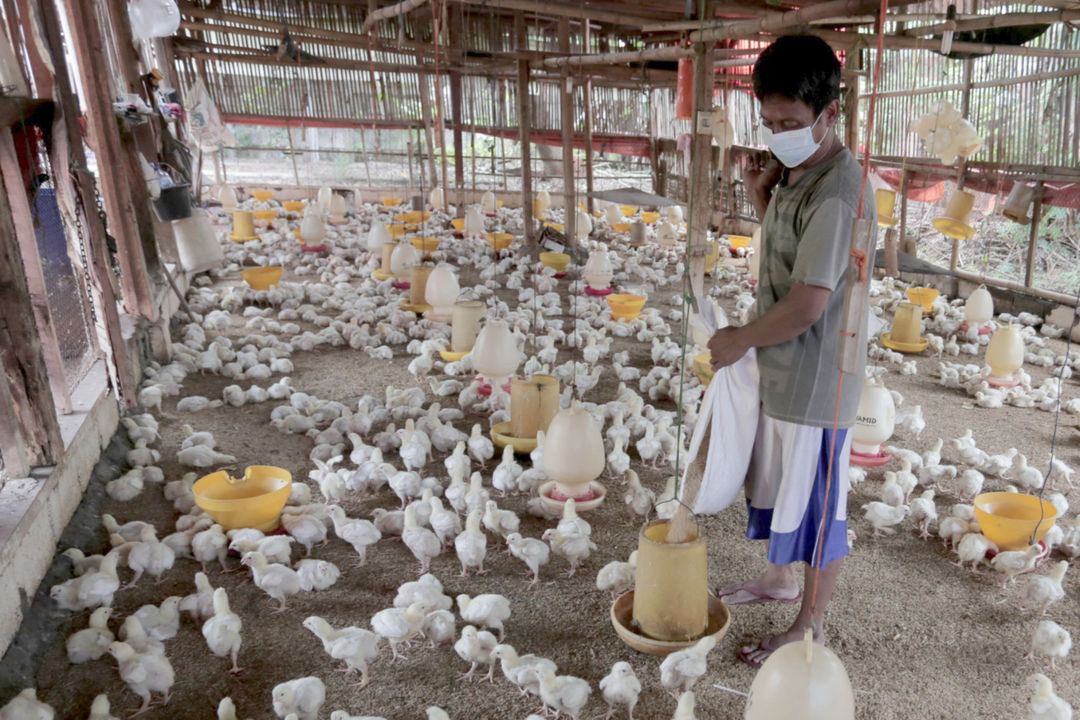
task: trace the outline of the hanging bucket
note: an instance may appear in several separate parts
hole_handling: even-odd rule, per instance
[[[392,276],[391,267],[391,260],[396,244],[392,242],[383,243],[382,250],[381,270],[385,276]]]
[[[1018,223],[1025,225],[1030,224],[1032,219],[1029,213],[1035,196],[1035,186],[1016,182],[1001,210],[1001,214]]]
[[[254,217],[250,211],[233,211],[233,231],[230,235],[230,239],[236,242],[246,242],[257,238],[254,227]]]
[[[896,225],[898,220],[895,216],[895,211],[896,193],[888,189],[879,189],[875,191],[875,199],[877,210],[877,222],[880,227],[891,227]]]
[[[692,58],[678,58],[676,106],[676,119],[683,120],[690,120],[692,116],[694,80],[694,67]]]
[[[434,268],[430,265],[417,265],[412,268],[410,284],[410,304],[415,307],[423,306],[428,304],[426,298],[426,288],[429,276]]]
[[[657,521],[643,528],[639,536],[638,557],[633,607],[633,619],[643,635],[658,640],[676,642],[696,640],[706,632],[709,616],[707,580],[708,576],[706,543],[698,525],[694,525],[689,541],[681,543],[667,543],[668,521]]]
[[[945,215],[933,220],[934,227],[947,236],[952,238],[964,240],[970,238],[975,234],[975,230],[970,226],[969,221],[974,204],[975,198],[973,193],[963,190],[957,190],[949,200]]]
[[[529,378],[512,378],[511,383],[511,410],[510,433],[514,438],[536,438],[538,431],[547,431],[552,419],[559,410],[559,394],[560,384],[557,378],[547,375],[534,375]]]
[[[456,353],[466,353],[472,350],[480,328],[480,323],[486,312],[483,302],[475,300],[456,301],[453,310],[452,317],[451,350]]]
[[[189,218],[173,221],[173,225],[180,264],[185,271],[194,273],[201,272],[220,266],[224,259],[224,254],[221,246],[216,237],[208,216],[204,210],[197,208]]]
[[[153,206],[158,217],[162,221],[174,221],[189,218],[192,213],[192,202],[188,184],[182,184],[162,189],[158,198],[153,201]]]

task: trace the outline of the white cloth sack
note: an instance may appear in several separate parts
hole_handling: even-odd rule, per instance
[[[733,364],[718,370],[707,388],[692,438],[686,468],[683,475],[680,496],[684,492],[692,473],[701,475],[701,486],[692,505],[694,514],[712,514],[724,510],[737,500],[743,488],[751,459],[760,411],[759,374],[755,349],[751,348],[745,355]],[[680,498],[684,502],[691,504],[687,498]]]

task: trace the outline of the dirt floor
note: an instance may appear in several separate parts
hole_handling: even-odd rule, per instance
[[[922,541],[909,520],[895,537],[875,538],[858,507],[877,498],[881,469],[850,493],[851,525],[858,536],[830,608],[828,642],[847,667],[856,694],[857,718],[1026,718],[1027,676],[1038,669],[1048,673],[1061,697],[1080,705],[1080,673],[1070,657],[1052,671],[1025,658],[1037,617],[1013,609],[1017,586],[1003,591],[998,577],[959,569],[938,540]],[[317,614],[334,624],[367,626],[372,614],[391,605],[397,585],[417,577],[418,564],[401,542],[384,539],[369,551],[367,565],[353,568],[355,552],[331,533],[331,541],[312,555],[338,563],[344,574],[330,590],[293,596],[285,613],[274,614],[275,603],[250,582],[248,570],[226,573],[211,566],[210,583],[227,588],[233,609],[243,617],[242,675],[230,676],[227,661],[211,656],[197,626],[186,620],[165,650],[178,675],[169,704],[155,707],[143,717],[179,720],[211,718],[221,697],[232,696],[241,718],[271,718],[271,687],[288,679],[317,674],[328,686],[321,719],[335,709],[390,718],[422,718],[427,705],[441,705],[452,718],[523,718],[540,708],[536,699],[520,697],[497,670],[495,683],[464,683],[458,679],[467,668],[450,647],[408,650],[408,660],[391,663],[386,649],[372,668],[372,685],[359,692],[300,621]],[[620,484],[607,480],[612,495],[599,509],[587,515],[598,549],[571,579],[564,561],[554,557],[532,589],[519,561],[500,551],[489,535],[488,574],[463,579],[452,551],[431,563],[447,594],[497,592],[510,598],[513,613],[506,625],[506,640],[520,650],[552,658],[561,672],[588,679],[594,692],[581,717],[594,718],[606,710],[597,684],[617,660],[629,660],[644,685],[636,718],[671,718],[676,701],[659,686],[658,659],[633,652],[617,638],[609,621],[610,596],[595,589],[595,572],[612,559],[624,560],[636,546],[640,523],[628,523]],[[891,364],[885,382],[905,397],[904,407],[921,403],[928,426],[918,439],[898,433],[893,442],[919,450],[973,428],[981,448],[995,454],[1013,446],[1040,462],[1049,452],[1054,415],[1034,409],[974,407],[965,393],[940,388],[930,377],[936,358],[918,356],[918,376],[901,376]],[[174,397],[166,399],[161,417],[161,466],[169,480],[186,472],[175,460],[184,422],[214,433],[219,449],[237,456],[238,463],[284,466],[298,480],[307,478],[311,439],[279,433],[267,424],[275,402],[177,414]],[[52,612],[52,639],[32,661],[39,694],[65,718],[85,718],[94,695],[108,692],[116,715],[127,715],[138,707],[109,657],[77,666],[67,663],[63,637],[85,626],[89,613]],[[401,346],[393,362],[377,361],[356,350],[325,347],[294,354],[293,388],[352,406],[364,393],[381,397],[387,386],[413,386]],[[742,718],[745,698],[713,687],[716,683],[745,693],[756,672],[735,658],[740,643],[784,630],[796,612],[794,605],[735,607],[730,631],[709,657],[709,672],[696,686],[698,718]],[[745,511],[740,504],[702,521],[709,547],[710,585],[725,584],[753,576],[764,568],[764,545],[744,540]],[[192,591],[196,562],[181,559],[159,585],[148,579],[116,596],[116,616],[122,618],[142,605]],[[151,520],[164,536],[177,518],[158,487],[149,485],[139,498],[124,504],[105,497],[100,508],[123,520]],[[1076,573],[1066,575],[1067,595],[1047,615],[1074,632],[1080,625]],[[1063,414],[1057,456],[1072,466],[1080,464],[1075,421]],[[192,374],[180,394],[216,397],[232,379]],[[388,487],[371,499],[343,501],[348,515],[366,517],[374,507],[398,507]],[[525,496],[498,501],[522,516],[522,535],[537,537],[551,524],[525,514]],[[616,340],[612,351],[631,350],[635,366],[649,369],[648,349],[632,340]],[[644,483],[660,492],[666,475],[631,456]],[[610,372],[585,399],[604,402],[614,393],[616,384]],[[667,316],[672,285],[649,297]],[[445,479],[441,455],[425,472]],[[106,541],[103,530],[83,549],[99,551]],[[1063,398],[1076,397],[1076,382],[1067,380]],[[234,316],[232,337],[244,335],[241,319]],[[1036,384],[1050,373],[1029,369]],[[49,603],[44,586],[34,603]],[[939,512],[954,501],[938,498]],[[1005,485],[988,479],[987,491]],[[459,428],[484,419],[469,417]]]

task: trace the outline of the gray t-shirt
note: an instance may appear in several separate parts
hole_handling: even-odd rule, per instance
[[[757,295],[757,313],[759,318],[791,290],[792,282],[822,287],[832,290],[822,317],[804,333],[786,342],[758,349],[762,407],[767,417],[817,427],[833,427],[839,377],[838,356],[852,223],[858,209],[862,171],[854,156],[845,148],[832,158],[806,172],[793,183],[783,184],[787,176],[775,187],[762,224],[762,254]],[[840,402],[838,428],[853,426],[862,385],[865,348],[860,360],[858,375],[845,378]],[[873,192],[868,183],[862,217],[869,217],[875,207]],[[873,267],[873,257],[869,258],[868,269]]]

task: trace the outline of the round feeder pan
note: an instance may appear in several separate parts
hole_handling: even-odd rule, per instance
[[[402,281],[396,281],[391,284],[395,289],[402,290],[411,290],[411,283]]]
[[[298,213],[304,210],[306,203],[305,201],[292,201],[286,200],[282,204],[284,208],[287,212],[294,212]]]
[[[922,338],[916,343],[906,343],[892,340],[891,332],[882,333],[881,340],[882,344],[886,347],[904,353],[919,353],[926,349],[929,343],[928,339]]]
[[[474,382],[479,383],[478,392],[481,396],[486,397],[490,396],[493,390],[491,383],[479,376],[474,378]],[[503,390],[508,393],[511,391],[511,384],[509,380],[501,386]]]
[[[274,197],[274,191],[270,190],[253,190],[252,195],[256,201],[261,202],[266,202]]]
[[[246,468],[243,477],[233,478],[224,470],[201,477],[193,486],[192,491],[197,505],[208,513],[215,521],[226,529],[254,528],[266,532],[276,529],[279,524],[281,510],[285,506],[291,491],[292,477],[289,472],[279,467],[253,465]]]
[[[509,421],[505,421],[497,424],[490,429],[490,436],[495,446],[502,449],[508,446],[512,446],[516,454],[527,455],[536,449],[538,443],[537,438],[520,438],[510,435],[512,423]]]
[[[1035,496],[1022,493],[992,492],[978,495],[974,501],[975,514],[983,534],[1003,551],[1026,549],[1034,536],[1034,541],[1039,541],[1056,522],[1057,510],[1052,504]]]
[[[444,351],[440,350],[439,353],[440,357],[446,362],[453,362],[460,361],[469,351],[453,352],[455,351]]]
[[[617,598],[611,607],[610,614],[611,622],[618,636],[628,645],[639,652],[660,657],[664,657],[674,652],[685,649],[695,644],[700,638],[683,642],[656,640],[643,635],[632,627],[634,591],[630,590]],[[731,617],[727,607],[716,597],[708,595],[708,619],[705,634],[715,637],[718,642],[724,637],[730,627]]]
[[[578,512],[588,511],[596,508],[604,501],[607,491],[605,486],[594,480],[589,483],[591,498],[581,500],[575,499],[575,507]],[[554,480],[549,480],[539,485],[538,492],[542,504],[552,512],[562,513],[565,500],[558,500],[552,497],[556,484]]]
[[[269,223],[275,219],[277,214],[277,210],[270,209],[268,210],[255,210],[251,212],[257,221],[258,220]]]
[[[1003,378],[992,375],[985,376],[984,379],[990,386],[1001,388],[1009,388],[1017,386],[1020,382],[1019,376],[1015,374],[1012,374],[1007,377]]]
[[[989,323],[984,323],[979,328],[978,335],[988,335],[993,333],[993,329]],[[965,322],[960,325],[959,330],[960,332],[965,333],[969,330],[969,324]]]
[[[590,286],[586,286],[585,291],[584,289],[585,294],[594,297],[605,297],[613,293],[613,289],[610,287],[605,288],[601,290],[596,290]]]
[[[256,240],[260,237],[256,234],[250,235],[238,235],[234,233],[229,233],[229,239],[237,243],[245,243],[251,241]]]
[[[419,314],[427,312],[431,310],[432,306],[428,304],[414,304],[402,301],[399,307],[403,310]]]
[[[265,266],[267,267],[251,268],[243,270],[241,274],[245,282],[254,290],[269,290],[271,286],[278,285],[283,272],[282,266]]]
[[[893,457],[891,454],[880,451],[876,454],[863,454],[852,450],[850,454],[850,463],[856,465],[864,467],[878,467],[883,466],[890,462]]]
[[[384,281],[393,278],[394,276],[393,274],[385,272],[380,268],[373,271],[373,276],[376,280],[380,281]]]

